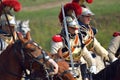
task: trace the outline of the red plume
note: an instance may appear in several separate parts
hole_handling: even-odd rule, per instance
[[[82,9],[80,5],[78,3],[72,2],[74,3],[68,3],[65,5],[64,6],[65,16],[67,16],[67,11],[72,10],[74,10],[76,15],[76,17],[82,13]],[[59,20],[62,24],[63,19],[62,10],[62,8],[59,14]]]
[[[94,1],[92,0],[86,0],[87,3],[92,3]],[[80,3],[79,2],[80,0],[72,0],[72,2]]]
[[[73,10],[74,5],[73,7],[71,3],[68,3],[64,5],[64,9],[65,15],[66,17],[67,11],[68,11],[72,9]],[[62,24],[63,19],[62,10],[62,8],[59,14],[59,20]]]
[[[92,3],[94,1],[92,0],[86,0],[87,3]]]
[[[4,9],[2,7],[2,5],[10,7],[12,7],[14,10],[15,11],[17,12],[21,10],[21,4],[16,0],[3,0],[2,3],[1,5],[0,3],[0,10]]]
[[[77,18],[79,15],[81,15],[82,11],[82,10],[81,6],[77,3],[74,3],[73,1],[72,5],[74,6],[74,10]]]

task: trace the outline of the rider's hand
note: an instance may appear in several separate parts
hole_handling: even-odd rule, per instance
[[[96,66],[91,66],[89,70],[90,72],[96,74]]]

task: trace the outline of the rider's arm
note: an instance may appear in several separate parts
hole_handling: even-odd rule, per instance
[[[87,62],[89,67],[90,66],[96,66],[95,60],[92,58],[91,54],[87,49],[85,46],[81,52],[83,57]]]
[[[108,51],[98,42],[96,38],[94,38],[94,43],[93,44],[95,53],[102,57],[102,59],[109,60],[108,55]]]
[[[108,51],[113,53],[114,55],[120,47],[120,36],[116,36],[118,37],[114,37],[111,41],[108,48]]]
[[[51,54],[56,54],[58,50],[59,49],[63,47],[62,37],[60,35],[56,35],[52,37],[51,46]]]

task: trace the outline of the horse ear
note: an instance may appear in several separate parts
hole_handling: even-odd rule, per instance
[[[28,25],[29,23],[29,19],[25,21]]]
[[[26,34],[26,39],[30,40],[31,38],[30,32],[29,30]]]
[[[59,48],[57,52],[59,57],[62,58],[63,58],[62,52],[62,48]]]

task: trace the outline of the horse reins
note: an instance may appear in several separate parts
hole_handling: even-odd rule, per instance
[[[25,78],[26,78],[30,79],[31,77],[31,76],[27,74],[25,66],[24,67],[25,55],[24,50],[26,45],[29,44],[33,44],[31,43],[35,44],[40,50],[41,48],[41,54],[39,56],[35,57],[30,53],[27,53],[28,55],[32,57],[32,59],[30,63],[30,75],[31,73],[32,69],[31,71],[33,62],[36,62],[43,66],[43,67],[46,71],[45,65],[44,65],[50,58],[44,50],[37,45],[36,45],[37,44],[33,42],[35,41],[30,40],[28,43],[27,41],[24,45],[23,43],[21,51],[22,57],[22,63],[20,63],[21,66],[26,76]],[[43,63],[38,60],[43,59]],[[46,70],[47,76],[48,77],[49,76],[48,72]],[[48,80],[50,80],[49,77]]]

